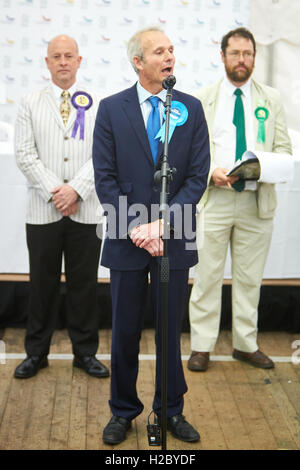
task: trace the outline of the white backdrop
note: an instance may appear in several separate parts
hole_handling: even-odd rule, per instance
[[[57,34],[65,33],[77,39],[83,60],[78,78],[85,84],[105,95],[122,90],[135,82],[136,76],[129,63],[126,54],[126,43],[136,30],[151,25],[160,25],[174,42],[177,62],[176,68],[177,88],[189,92],[203,85],[215,81],[224,70],[219,58],[220,38],[229,30],[241,25],[248,26],[251,0],[53,0],[0,0],[0,80],[5,88],[4,104],[0,104],[0,121],[14,122],[19,101],[22,95],[33,88],[45,86],[50,77],[44,61],[49,40]]]
[[[200,86],[216,81],[224,71],[219,54],[221,37],[230,29],[240,26],[250,27],[255,36],[258,47],[254,77],[280,90],[284,101],[289,128],[300,131],[300,114],[298,110],[300,102],[300,1],[282,0],[0,0],[0,121],[14,123],[21,96],[31,89],[44,86],[49,80],[49,74],[44,62],[48,42],[56,34],[65,33],[75,37],[78,42],[84,59],[79,75],[80,81],[106,96],[134,84],[136,77],[128,62],[126,55],[126,42],[136,30],[151,24],[162,26],[174,42],[177,61],[176,72],[178,87],[190,93]]]

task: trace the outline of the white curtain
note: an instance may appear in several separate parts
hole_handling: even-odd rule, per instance
[[[250,7],[250,17],[249,28],[252,31],[257,42],[257,50],[256,67],[254,75],[257,79],[276,88],[280,91],[285,107],[287,117],[288,127],[296,131],[300,132],[300,115],[299,111],[300,99],[300,0],[251,0]]]

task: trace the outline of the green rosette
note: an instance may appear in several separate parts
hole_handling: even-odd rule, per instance
[[[269,112],[267,108],[260,106],[255,109],[255,115],[258,121],[258,125],[257,142],[265,142],[265,122],[269,115]]]

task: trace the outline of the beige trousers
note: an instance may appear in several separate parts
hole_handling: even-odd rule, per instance
[[[232,266],[232,328],[233,348],[247,352],[253,352],[258,349],[257,340],[257,312],[260,294],[260,288],[272,234],[273,219],[260,219],[257,215],[257,191],[246,191],[238,192],[217,187],[210,187],[208,201],[204,210],[204,231],[202,245],[199,251],[199,260],[194,273],[194,283],[190,298],[189,309],[191,332],[191,349],[195,351],[213,351],[218,337],[221,312],[221,299],[224,270],[229,243],[230,243]]]

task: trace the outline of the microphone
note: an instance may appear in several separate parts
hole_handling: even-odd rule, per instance
[[[171,75],[170,75],[164,79],[162,83],[163,88],[166,89],[172,89],[176,83],[176,79],[175,76]]]

